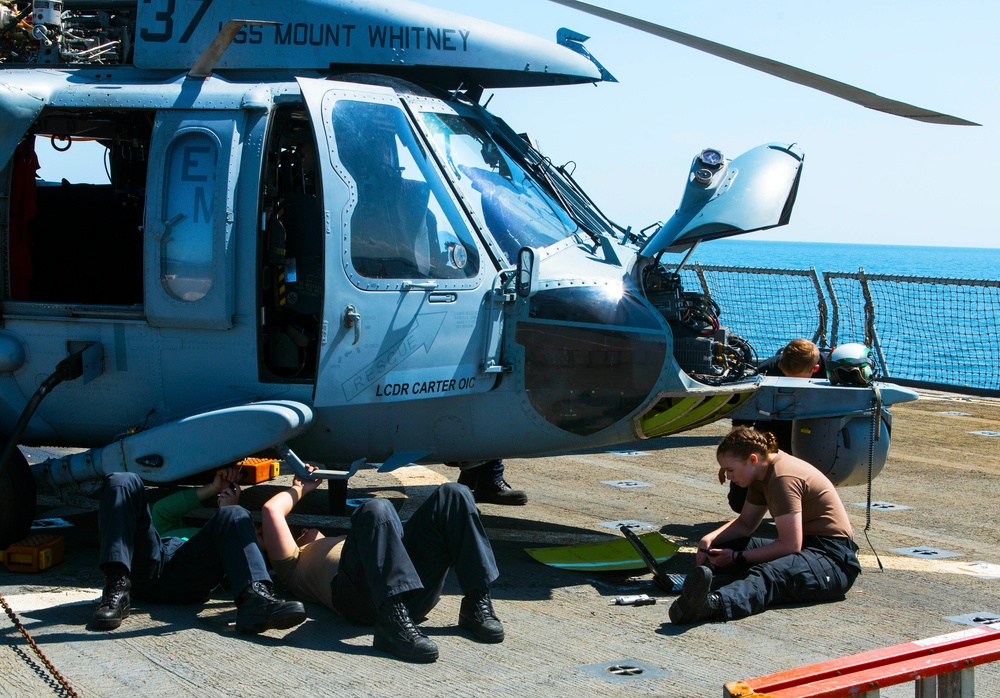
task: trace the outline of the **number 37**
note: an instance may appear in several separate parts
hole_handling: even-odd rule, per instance
[[[141,40],[160,43],[169,41],[173,38],[174,30],[174,16],[178,0],[142,0],[144,5],[161,4],[164,9],[156,11],[150,27],[143,27],[140,32]],[[194,0],[200,4],[180,38],[178,43],[186,43],[203,18],[213,0]]]

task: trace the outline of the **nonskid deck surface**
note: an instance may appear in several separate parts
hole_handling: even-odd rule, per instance
[[[102,583],[97,567],[95,515],[66,515],[67,560],[37,575],[0,571],[0,591],[46,656],[79,695],[262,696],[334,695],[575,696],[583,694],[691,697],[720,694],[724,683],[840,656],[965,629],[969,623],[1000,617],[1000,581],[988,578],[1000,571],[994,515],[1000,496],[1000,436],[1000,401],[925,393],[918,402],[895,406],[892,451],[886,469],[873,483],[870,539],[885,570],[881,571],[865,536],[867,488],[841,488],[856,533],[864,572],[844,601],[820,606],[776,609],[738,622],[678,628],[667,622],[667,609],[672,598],[656,590],[647,574],[631,578],[622,573],[586,573],[549,568],[529,558],[523,548],[606,540],[619,534],[606,523],[633,520],[651,525],[683,547],[666,565],[670,573],[683,573],[693,563],[693,541],[729,516],[724,489],[716,480],[713,449],[729,426],[725,421],[678,436],[630,445],[632,449],[507,462],[507,480],[530,495],[525,507],[480,506],[502,572],[492,595],[508,636],[501,645],[478,644],[456,627],[461,592],[451,579],[440,603],[421,627],[440,646],[440,659],[433,665],[409,665],[373,649],[369,629],[352,626],[322,607],[307,603],[308,621],[297,628],[248,637],[233,632],[234,607],[222,590],[204,607],[134,604],[133,613],[116,632],[92,632],[86,628]],[[405,518],[436,484],[458,476],[453,468],[404,468],[387,475],[365,470],[352,480],[351,497],[391,497]],[[58,695],[40,661],[8,619],[0,619],[0,695],[27,696]],[[311,494],[294,513],[296,523],[343,529],[348,519],[322,517],[327,503],[323,491]],[[1000,663],[976,668],[976,687],[983,696],[1000,693]],[[246,488],[243,501],[253,512],[291,477]],[[613,597],[643,593],[658,597],[656,606],[614,606]],[[883,697],[914,695],[908,685],[882,689]]]

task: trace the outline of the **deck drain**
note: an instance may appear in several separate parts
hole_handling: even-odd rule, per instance
[[[938,559],[956,557],[962,556],[962,553],[947,551],[924,546],[919,547],[895,549],[892,549],[892,552],[919,558]]]
[[[937,414],[953,416],[973,416],[972,414],[964,412],[958,411],[940,411],[942,412],[937,412]]]
[[[990,612],[980,612],[962,615],[945,617],[945,619],[951,621],[962,624],[976,626],[988,625],[1000,623],[1000,615]]]
[[[913,508],[905,505],[900,505],[888,502],[872,502],[871,505],[872,510],[883,511],[887,511],[908,510]],[[858,503],[853,503],[853,506],[863,508],[867,508],[867,503],[862,502]]]
[[[969,434],[990,437],[1000,437],[1000,432],[994,431],[971,431],[973,432],[968,432]]]
[[[647,456],[651,454],[645,451],[629,450],[613,450],[611,451],[607,451],[608,454],[618,455],[625,456]]]
[[[619,520],[621,521],[599,522],[597,525],[602,527],[611,529],[616,531],[620,530],[621,526],[626,526],[633,531],[638,530],[657,530],[659,526],[635,520]]]
[[[626,489],[645,487],[652,487],[651,484],[639,481],[631,480],[616,480],[612,481],[602,481],[602,483],[615,487]]]
[[[617,661],[578,666],[578,668],[585,672],[602,679],[614,683],[621,683],[660,678],[669,676],[669,672],[649,665],[634,659],[623,659]]]

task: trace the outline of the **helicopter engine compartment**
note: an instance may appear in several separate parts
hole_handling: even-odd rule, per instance
[[[106,2],[98,8],[96,3],[88,3],[88,8],[76,7],[77,3],[54,0],[36,0],[32,2],[15,2],[0,0],[0,62],[50,64],[97,64],[116,65],[128,62],[132,52],[135,24],[136,4]]]
[[[721,325],[719,318],[721,310],[710,295],[685,290],[679,274],[657,263],[649,267],[643,275],[643,287],[647,299],[667,321],[673,333],[675,359],[682,370],[699,382],[716,385],[742,380],[756,374],[756,359],[754,350],[746,340]]]

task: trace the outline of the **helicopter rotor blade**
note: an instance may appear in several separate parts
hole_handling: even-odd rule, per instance
[[[978,126],[982,124],[883,97],[872,92],[783,63],[627,15],[576,0],[549,0],[555,3],[663,38],[676,43],[713,55],[794,83],[815,89],[874,110],[927,123]]]

